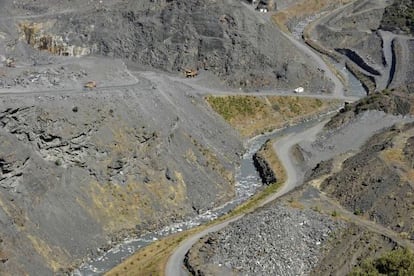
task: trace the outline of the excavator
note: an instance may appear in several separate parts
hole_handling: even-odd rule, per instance
[[[97,84],[96,85],[96,81],[88,81],[84,86],[84,88],[89,89],[91,89],[96,88]]]
[[[197,76],[198,74],[198,70],[194,69],[184,69],[184,74],[186,78],[193,78]]]

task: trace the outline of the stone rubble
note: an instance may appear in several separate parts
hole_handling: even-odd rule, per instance
[[[202,240],[203,245],[199,252],[208,252],[206,259],[200,262],[211,263],[215,266],[227,268],[243,275],[304,275],[314,267],[322,256],[321,248],[335,235],[335,231],[344,226],[344,224],[334,220],[330,217],[311,210],[301,210],[291,208],[277,204],[244,217],[218,233],[214,233]],[[193,265],[192,260],[189,265]]]

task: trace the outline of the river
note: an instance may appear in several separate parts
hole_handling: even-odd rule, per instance
[[[316,124],[329,115],[325,114],[313,119],[311,119],[295,125],[276,130],[272,132],[257,136],[247,141],[246,146],[247,150],[241,160],[240,165],[236,171],[236,186],[235,184],[236,195],[234,199],[221,206],[196,216],[187,220],[169,225],[158,231],[146,234],[138,238],[128,239],[106,252],[101,256],[85,263],[78,269],[73,272],[73,275],[78,276],[100,275],[108,271],[120,263],[135,252],[159,239],[175,233],[187,230],[213,220],[221,216],[226,214],[255,194],[262,185],[262,182],[254,165],[252,157],[254,153],[258,151],[267,140],[277,138],[292,133],[299,132]]]
[[[272,132],[257,136],[247,141],[245,146],[247,150],[241,160],[240,165],[236,171],[235,198],[223,205],[196,216],[187,220],[169,225],[158,231],[146,234],[138,238],[128,239],[106,252],[101,256],[85,263],[78,269],[74,271],[73,275],[78,276],[100,275],[108,271],[120,263],[135,252],[159,239],[175,233],[187,230],[213,220],[228,213],[232,210],[255,194],[262,185],[262,182],[254,165],[252,157],[254,153],[258,151],[265,142],[270,139],[274,139],[291,133],[300,132],[320,122],[329,115],[325,115],[291,126],[276,130]],[[346,68],[339,64],[335,64],[345,77],[348,84],[348,91],[347,96],[352,96],[365,97],[366,93],[361,84]],[[302,24],[297,32],[303,33]]]

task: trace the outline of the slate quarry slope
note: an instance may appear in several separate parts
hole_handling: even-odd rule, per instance
[[[278,87],[282,88],[302,86],[312,91],[319,91],[323,88],[327,88],[330,84],[306,56],[293,46],[269,18],[255,11],[242,1],[231,0],[221,1],[183,1],[151,1],[147,0],[133,1],[106,1],[102,4],[59,1],[56,5],[43,0],[36,2],[36,8],[27,1],[19,1],[12,10],[21,14],[34,14],[33,18],[21,19],[16,23],[43,23],[42,33],[55,37],[62,37],[66,44],[84,48],[93,55],[99,55],[129,59],[142,65],[177,73],[189,69],[201,69],[210,71],[222,79],[225,83],[238,88]],[[29,37],[22,35],[23,41]],[[47,14],[47,16],[38,16],[38,14]]]
[[[96,248],[106,249],[125,237],[139,234],[162,227],[172,222],[218,205],[230,199],[234,194],[234,168],[243,148],[237,133],[211,112],[203,100],[188,93],[188,88],[169,85],[169,91],[141,79],[138,85],[129,88],[69,94],[38,96],[3,96],[0,101],[0,219],[1,255],[4,261],[0,265],[0,273],[6,272],[16,275],[24,272],[46,275],[69,269],[87,255],[97,253]]]

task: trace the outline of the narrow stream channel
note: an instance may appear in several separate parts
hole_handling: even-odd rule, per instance
[[[330,115],[323,115],[296,125],[277,130],[266,134],[257,136],[247,142],[246,146],[247,150],[242,159],[240,166],[236,172],[236,195],[234,199],[219,207],[182,222],[172,224],[156,232],[150,233],[134,239],[128,239],[103,254],[103,255],[84,264],[78,269],[74,271],[72,275],[81,276],[100,275],[113,268],[135,252],[159,239],[175,233],[187,230],[215,219],[229,212],[255,194],[262,185],[261,180],[253,163],[252,157],[268,139],[274,139],[291,133],[300,132],[318,123]]]

